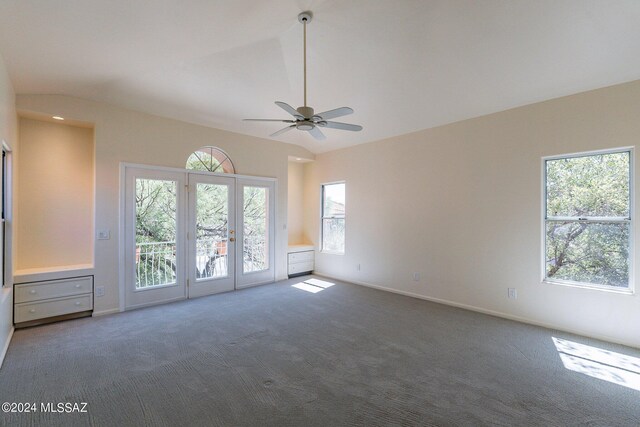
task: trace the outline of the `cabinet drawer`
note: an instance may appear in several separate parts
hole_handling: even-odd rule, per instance
[[[314,252],[312,251],[306,251],[304,252],[289,253],[288,256],[288,260],[289,264],[290,264],[313,261],[314,259]]]
[[[288,268],[288,274],[291,275],[305,272],[309,272],[313,271],[314,265],[315,264],[311,261],[309,262],[305,262],[293,264],[290,264]]]
[[[39,319],[67,314],[89,310],[93,308],[92,294],[78,296],[38,302],[34,302],[19,304],[15,304],[15,323],[19,323]]]
[[[93,291],[92,286],[93,281],[91,276],[77,278],[40,282],[29,284],[20,284],[15,286],[15,303],[20,303],[36,301],[45,299],[56,298],[75,295],[86,294]]]

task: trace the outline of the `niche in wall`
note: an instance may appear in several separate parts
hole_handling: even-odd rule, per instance
[[[288,166],[288,241],[289,245],[296,245],[309,243],[304,234],[303,220],[304,214],[304,163],[300,161],[289,161]]]
[[[18,156],[17,229],[17,270],[86,267],[93,265],[94,243],[94,132],[92,128],[76,126],[21,117],[19,123],[20,152]]]

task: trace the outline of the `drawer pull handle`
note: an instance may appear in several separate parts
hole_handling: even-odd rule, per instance
[[[34,313],[37,311],[34,309],[30,309],[29,311],[30,313]]]
[[[81,304],[81,302],[75,302],[76,307],[77,306],[80,306]]]
[[[30,294],[35,295],[37,292],[34,290],[30,290],[29,292]]]
[[[80,284],[76,284],[75,287],[75,288],[79,288],[82,286]]]

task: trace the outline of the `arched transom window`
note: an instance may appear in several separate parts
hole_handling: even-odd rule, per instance
[[[235,174],[235,169],[233,163],[227,154],[223,151],[215,147],[209,146],[200,148],[191,154],[187,160],[186,165],[186,169],[205,171],[223,173],[228,173]]]

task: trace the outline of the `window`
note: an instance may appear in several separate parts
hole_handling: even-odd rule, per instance
[[[545,159],[544,165],[545,191],[545,281],[613,289],[629,289],[630,282],[631,204],[631,149],[565,156]]]
[[[326,252],[343,254],[345,250],[345,182],[338,183],[326,184],[322,185],[322,212],[321,231],[322,251]]]
[[[208,146],[200,148],[190,155],[186,163],[186,169],[222,173],[227,173],[234,174],[235,170],[234,166],[228,155],[221,150],[215,147]]]

